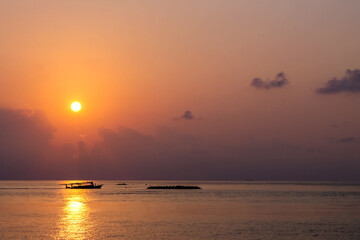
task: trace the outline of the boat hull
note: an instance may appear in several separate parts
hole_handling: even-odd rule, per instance
[[[76,186],[74,187],[66,186],[67,189],[99,189],[103,186],[101,185],[98,185],[94,186]]]

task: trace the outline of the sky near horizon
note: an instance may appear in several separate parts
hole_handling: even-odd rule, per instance
[[[58,0],[0,1],[0,179],[71,179],[75,178],[102,179],[179,179],[224,180],[258,179],[263,180],[360,180],[360,106],[360,2],[356,0],[290,0],[133,1],[94,0],[62,1]],[[82,103],[82,110],[76,113],[71,111],[70,106],[74,100]]]

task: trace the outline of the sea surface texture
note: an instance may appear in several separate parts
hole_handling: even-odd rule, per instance
[[[345,183],[313,182],[205,182],[131,181],[103,181],[99,180],[95,183],[104,184],[103,189],[65,189],[61,184],[65,181],[0,181],[0,239],[130,239],[205,239],[284,240],[333,240],[360,239],[360,185]],[[156,189],[147,191],[147,187],[159,185],[197,185],[203,189],[198,190]],[[115,185],[124,182],[128,185]]]

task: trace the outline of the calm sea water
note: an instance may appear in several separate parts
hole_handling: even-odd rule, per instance
[[[95,181],[105,185],[99,190],[77,190],[65,189],[59,185],[63,181],[0,181],[0,239],[198,239],[239,239],[250,240],[271,239],[275,240],[334,239],[360,239],[360,185],[355,184],[292,182],[178,182],[126,181],[126,186],[115,185],[124,181]],[[199,185],[202,190],[146,190],[149,185],[178,185]]]

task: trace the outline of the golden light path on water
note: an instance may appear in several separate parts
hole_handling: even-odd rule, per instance
[[[64,189],[64,202],[65,204],[62,210],[60,219],[58,227],[59,227],[59,231],[58,235],[56,239],[70,239],[83,240],[88,239],[92,237],[92,223],[90,218],[89,211],[87,204],[88,200],[88,191],[80,189],[78,190],[74,190]]]

